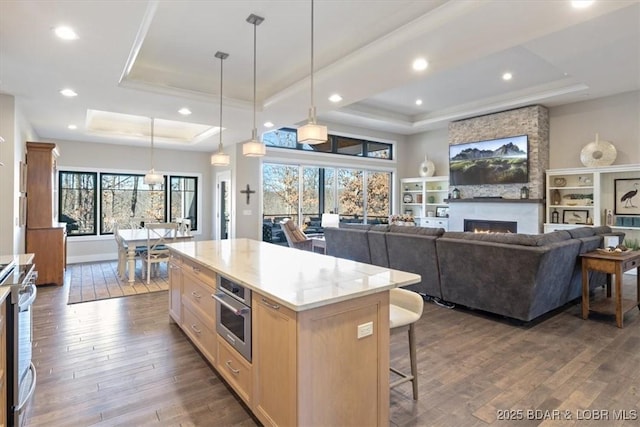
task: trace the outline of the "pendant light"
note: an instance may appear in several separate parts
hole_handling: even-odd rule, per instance
[[[151,134],[150,132],[151,140],[151,150],[150,154],[151,160],[151,168],[144,177],[143,182],[144,184],[152,186],[158,184],[162,184],[164,180],[163,175],[156,173],[154,167],[154,118],[151,118]]]
[[[217,166],[226,166],[230,164],[230,156],[223,151],[222,134],[223,129],[222,124],[222,115],[223,93],[223,62],[229,55],[226,53],[219,51],[215,53],[215,57],[220,59],[220,89],[219,93],[220,99],[220,105],[219,114],[220,118],[219,123],[219,144],[217,152],[211,156],[211,164]]]
[[[265,19],[254,14],[252,14],[245,20],[254,26],[253,74],[253,127],[251,140],[243,144],[243,155],[250,157],[260,157],[266,155],[266,146],[257,139],[256,114],[256,31],[257,25],[260,25]]]
[[[311,0],[311,69],[310,73],[311,93],[311,104],[309,111],[308,123],[302,126],[297,129],[297,139],[298,143],[312,145],[325,143],[328,138],[328,131],[326,126],[318,125],[316,122],[316,111],[314,103],[314,1]]]

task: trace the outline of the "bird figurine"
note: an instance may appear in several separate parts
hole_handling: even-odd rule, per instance
[[[620,202],[624,202],[624,207],[627,208],[633,208],[638,207],[633,204],[633,203],[632,199],[636,196],[638,192],[638,188],[639,184],[638,183],[634,183],[634,187],[635,189],[629,191],[620,197]]]

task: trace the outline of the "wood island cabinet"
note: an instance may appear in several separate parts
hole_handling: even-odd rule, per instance
[[[182,268],[182,294],[181,298],[182,306],[182,319],[180,324],[183,330],[211,364],[216,365],[218,346],[216,336],[216,307],[215,300],[210,296],[215,293],[216,283],[215,274],[201,267],[189,260],[183,259]],[[174,288],[174,284],[170,284],[170,288]],[[178,276],[170,276],[174,279]]]
[[[27,152],[26,156],[27,170],[27,196],[26,251],[35,254],[34,261],[38,269],[37,285],[46,284],[63,285],[66,265],[66,225],[57,222],[55,206],[56,200],[55,182],[57,150],[55,144],[27,142]]]
[[[335,426],[350,425],[387,426],[389,422],[389,288],[417,283],[419,275],[345,260],[336,263],[335,258],[246,239],[171,243],[168,247],[174,256],[182,258],[182,330],[264,426]],[[219,274],[251,290],[251,361],[247,359],[215,331],[217,305],[211,296],[215,291]],[[287,265],[301,265],[300,272],[276,272],[273,266],[281,262],[287,258]],[[171,316],[176,319],[173,295],[179,287],[179,283],[170,283]],[[317,276],[308,269],[310,264],[318,264]],[[179,275],[171,273],[170,281],[180,280]],[[350,288],[350,295],[338,295]]]
[[[172,253],[170,257],[169,268],[169,313],[172,320],[179,325],[182,324],[182,297],[183,283],[182,262],[182,258],[178,255]]]
[[[253,366],[255,378],[253,392],[253,402],[255,414],[265,426],[289,426],[296,425],[296,406],[289,403],[295,402],[297,378],[296,369],[297,318],[295,312],[273,301],[254,292],[252,296],[253,332]],[[278,394],[272,391],[278,389]]]

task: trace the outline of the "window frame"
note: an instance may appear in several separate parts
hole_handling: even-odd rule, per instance
[[[262,134],[262,139],[267,147],[288,150],[300,151],[310,153],[316,153],[329,154],[366,159],[372,159],[388,161],[395,161],[395,147],[393,143],[335,134],[329,134],[327,143],[311,146],[313,145],[300,144],[296,142],[295,147],[291,147],[282,145],[271,145],[267,136],[266,140],[264,136],[274,132],[286,132],[296,135],[297,142],[297,129],[284,127],[273,131],[269,131]],[[357,142],[353,145],[360,145],[360,152],[356,154],[341,152],[337,142],[341,140]],[[375,151],[369,149],[369,144],[386,146],[389,152],[389,157],[370,156],[369,153]],[[314,150],[313,147],[323,147],[328,143],[330,146],[330,150]]]
[[[109,175],[119,175],[144,176],[145,172],[137,170],[126,170],[74,167],[71,166],[62,166],[56,170],[58,186],[59,187],[61,173],[96,174],[95,203],[95,233],[91,234],[72,234],[67,236],[77,241],[102,240],[113,236],[113,232],[103,232],[100,225],[102,212],[102,204],[101,200],[102,188],[102,182],[101,178],[102,174]],[[195,178],[196,182],[194,187],[196,202],[195,212],[196,218],[196,228],[192,228],[193,234],[200,234],[197,228],[202,227],[200,226],[202,216],[200,199],[203,193],[202,184],[202,173],[176,172],[161,173],[165,181],[164,200],[164,210],[165,218],[169,218],[171,213],[169,203],[169,189],[166,184],[170,182],[171,177],[188,178]],[[56,199],[57,207],[56,205],[57,216],[60,217],[61,195],[59,190]]]

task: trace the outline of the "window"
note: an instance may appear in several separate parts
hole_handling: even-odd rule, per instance
[[[97,234],[96,227],[96,189],[97,173],[89,172],[60,172],[59,177],[59,214],[58,221],[62,223],[66,223],[67,235],[93,235]]]
[[[133,220],[142,224],[146,221],[157,222],[165,222],[165,197],[164,184],[156,185],[152,188],[142,182],[145,175],[116,174],[102,173],[101,178],[100,198],[101,204],[101,221],[100,226],[101,234],[107,234],[112,233],[115,224],[125,224]]]
[[[392,160],[392,144],[334,135],[329,135],[326,143],[311,145],[297,143],[297,134],[295,129],[286,128],[282,128],[277,130],[264,133],[262,137],[264,143],[268,146],[298,150],[329,153],[353,156],[375,158],[388,160]]]
[[[180,218],[190,218],[192,231],[198,228],[198,178],[191,176],[167,176],[163,184],[152,186],[143,183],[144,174],[137,174],[59,171],[59,221],[67,223],[68,236],[113,234],[115,224],[128,227],[133,222],[151,221],[155,222],[174,221]],[[170,183],[168,190],[165,184]]]
[[[191,220],[191,229],[197,229],[197,177],[186,177],[172,176],[170,179],[169,206],[170,206],[170,221],[173,222],[178,219],[186,218]]]
[[[263,240],[279,243],[285,242],[280,230],[280,222],[285,218],[290,218],[295,221],[308,233],[321,231],[321,215],[325,212],[332,212],[340,214],[341,221],[346,222],[386,223],[390,212],[391,172],[373,171],[358,169],[336,168],[328,168],[312,166],[282,165],[264,163],[263,168]]]

